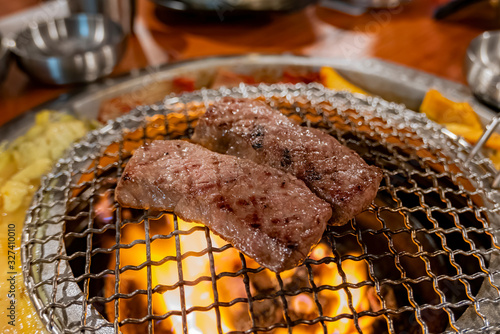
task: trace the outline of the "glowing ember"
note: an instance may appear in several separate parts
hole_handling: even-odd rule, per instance
[[[107,194],[99,195],[99,199],[96,204],[94,209],[95,211],[96,222],[103,224],[110,223],[113,219],[112,204],[113,204],[111,199]]]

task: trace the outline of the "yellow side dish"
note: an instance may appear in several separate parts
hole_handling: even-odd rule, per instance
[[[490,155],[490,158],[495,165],[495,166],[499,171],[500,169],[500,151],[495,151],[494,153]]]
[[[6,261],[0,261],[0,333],[11,334],[27,333],[31,334],[46,333],[44,327],[35,311],[24,285],[21,268],[20,249],[20,240],[25,216],[33,195],[39,184],[41,176],[49,171],[51,167],[72,142],[80,138],[89,131],[92,125],[66,114],[46,110],[37,114],[34,126],[25,134],[8,145],[4,143],[0,145],[0,256]]]
[[[477,143],[484,131],[482,125],[478,116],[470,105],[465,102],[455,102],[446,98],[438,90],[430,89],[427,93],[420,107],[420,111],[426,114],[428,118],[444,126],[450,131],[455,134],[461,136],[471,144]],[[489,156],[498,169],[500,169],[500,134],[494,132],[484,146],[495,151]]]
[[[36,117],[35,125],[24,135],[18,138],[0,153],[0,194],[0,208],[5,212],[14,212],[22,205],[24,200],[29,200],[34,191],[41,176],[47,172],[52,164],[74,140],[82,137],[88,130],[86,123],[69,115],[47,111],[41,111]]]
[[[360,88],[354,85],[345,79],[333,69],[329,67],[322,67],[320,70],[320,79],[322,84],[329,89],[342,91],[343,90],[348,91],[352,93],[358,93],[362,94],[369,95],[369,94]]]
[[[468,142],[472,143],[476,143],[480,138],[483,133],[482,129],[478,130],[468,126],[461,124],[452,123],[446,124],[445,122],[444,126],[450,131],[457,135],[464,137]],[[500,150],[500,134],[496,133],[493,133],[486,143],[485,147],[497,150]]]
[[[430,89],[426,94],[420,108],[420,112],[425,113],[428,118],[440,124],[461,124],[482,133],[482,126],[479,118],[471,106],[465,102],[455,102],[450,100],[445,97],[438,91],[434,89]]]

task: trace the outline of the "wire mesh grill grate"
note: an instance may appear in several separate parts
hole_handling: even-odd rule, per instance
[[[56,333],[183,333],[196,332],[231,333],[330,333],[336,330],[355,333],[386,332],[394,333],[477,332],[499,329],[500,279],[498,236],[499,191],[490,187],[496,174],[489,161],[480,155],[469,164],[464,164],[471,148],[422,116],[380,99],[328,91],[315,84],[293,86],[277,85],[201,91],[179,97],[169,97],[160,105],[142,107],[94,132],[74,146],[43,181],[29,212],[23,236],[23,268],[28,289],[40,315],[49,329]],[[223,96],[260,98],[302,125],[323,129],[357,152],[368,162],[384,169],[384,179],[373,205],[344,227],[328,227],[320,244],[302,266],[289,272],[273,274],[212,235],[206,227],[186,223],[170,214],[120,208],[113,200],[116,182],[133,151],[143,143],[157,139],[189,138],[198,117],[210,103]],[[359,271],[367,271],[365,276],[352,276]]]

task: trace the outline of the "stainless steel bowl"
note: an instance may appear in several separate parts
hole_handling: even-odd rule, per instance
[[[490,31],[484,33],[472,40],[466,52],[465,65],[465,73],[470,88],[476,97],[482,101],[498,110],[500,109],[500,31]]]
[[[6,42],[3,38],[1,34],[0,36],[0,84],[4,80],[7,74],[9,67],[10,62],[11,54]]]
[[[132,32],[136,11],[136,0],[57,0],[47,0],[47,2],[51,2],[58,5],[66,6],[68,9],[70,14],[77,14],[81,13],[90,14],[100,14],[120,24],[125,33],[128,34]]]
[[[253,0],[223,1],[189,0],[150,0],[153,2],[162,7],[174,10],[183,11],[198,11],[204,13],[208,12],[231,15],[232,14],[244,12],[274,12],[296,10],[304,7],[314,1],[312,0],[275,0],[271,1],[267,0]]]
[[[78,14],[67,18],[53,20],[39,24],[32,24],[18,35],[12,45],[12,51],[16,56],[19,66],[30,75],[43,82],[51,84],[65,84],[90,82],[111,73],[125,52],[126,46],[126,37],[121,27],[116,23],[98,14]]]
[[[409,2],[411,0],[343,0],[343,2],[347,3],[353,6],[356,6],[366,8],[393,8]]]

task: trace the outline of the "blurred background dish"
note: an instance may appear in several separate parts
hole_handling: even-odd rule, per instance
[[[160,8],[193,14],[211,15],[216,17],[240,15],[245,14],[252,14],[267,12],[283,12],[301,9],[314,2],[314,0],[278,0],[274,1],[264,0],[250,0],[230,1],[218,0],[214,1],[196,0],[150,0]]]
[[[136,0],[50,0],[49,2],[66,3],[70,15],[83,13],[90,14],[100,14],[110,19],[115,22],[120,24],[125,34],[130,34],[133,30],[133,26],[136,9]]]
[[[409,2],[409,0],[327,0],[322,2],[342,2],[354,6],[366,8],[393,8],[405,3]]]
[[[373,9],[395,8],[400,6],[409,2],[411,0],[319,0],[319,6],[336,10],[343,13],[353,16],[359,16]]]
[[[9,50],[5,41],[1,34],[0,35],[0,84],[4,80],[7,74],[9,68],[10,58],[10,50]]]
[[[16,56],[19,66],[26,72],[40,81],[55,85],[87,82],[91,82],[112,72],[114,68],[121,58],[126,48],[126,41],[125,34],[120,25],[99,14],[78,14],[67,18],[52,20],[44,23],[34,24],[22,31],[11,45],[12,51]]]
[[[470,88],[476,97],[492,107],[496,110],[500,110],[500,31],[488,31],[473,39],[467,50],[465,61],[465,73]]]

